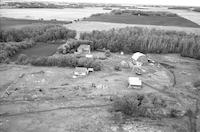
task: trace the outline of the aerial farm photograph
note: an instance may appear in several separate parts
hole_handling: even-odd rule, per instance
[[[200,132],[200,0],[0,0],[0,132]]]

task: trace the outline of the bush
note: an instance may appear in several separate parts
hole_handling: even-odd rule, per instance
[[[20,54],[17,59],[16,62],[16,64],[25,65],[29,63],[29,58],[24,54]]]
[[[126,115],[128,115],[138,117],[138,116],[143,117],[147,117],[148,115],[147,106],[145,104],[147,103],[143,95],[137,95],[129,96],[131,95],[127,95],[123,97],[117,97],[114,101],[113,107],[115,112],[119,111]]]
[[[115,67],[114,65],[114,70],[119,71],[121,71],[122,70],[120,66],[116,65]]]
[[[194,82],[193,85],[195,88],[200,87],[200,80],[198,80]]]
[[[106,50],[105,55],[106,57],[110,57],[111,55],[111,54],[110,50]]]
[[[167,117],[170,113],[169,108],[165,107],[167,106],[158,105],[154,104],[153,101],[154,98],[149,97],[149,95],[137,94],[132,94],[130,95],[126,95],[122,97],[117,97],[112,101],[114,101],[112,109],[112,111],[119,112],[121,112],[126,115],[137,117],[145,117],[154,118]],[[164,111],[162,110],[165,109]]]

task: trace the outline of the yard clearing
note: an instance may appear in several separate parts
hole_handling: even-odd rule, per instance
[[[122,132],[130,131],[137,132],[144,132],[154,131],[158,132],[175,131],[174,126],[179,126],[176,129],[184,128],[186,118],[164,118],[160,120],[153,120],[145,118],[126,118],[118,112],[110,112],[110,108],[112,107],[112,99],[116,96],[123,96],[129,94],[139,93],[144,94],[152,93],[164,97],[170,101],[173,105],[177,105],[184,109],[193,108],[195,102],[193,98],[189,97],[200,97],[193,92],[196,91],[192,83],[196,80],[200,79],[200,72],[198,69],[200,62],[194,59],[181,57],[175,54],[157,55],[159,54],[148,54],[153,60],[173,66],[171,68],[174,72],[176,79],[176,84],[173,88],[173,79],[169,70],[162,66],[144,66],[143,69],[150,69],[147,74],[141,75],[137,75],[130,69],[122,69],[122,71],[115,71],[114,66],[118,64],[123,60],[127,60],[132,55],[121,55],[117,53],[112,53],[108,59],[102,61],[104,66],[102,71],[91,73],[87,76],[80,78],[72,79],[74,68],[42,67],[26,66],[10,64],[11,65],[1,64],[0,67],[0,96],[0,130],[3,132],[29,132],[34,131],[41,132],[45,131],[56,132],[72,131],[95,132],[104,131],[115,132],[119,131]],[[142,90],[128,89],[128,76],[139,76],[144,82]],[[8,94],[2,95],[8,86],[9,86]],[[94,55],[100,52],[93,52]],[[198,130],[200,130],[200,126],[198,125]],[[199,118],[197,124],[199,124]]]

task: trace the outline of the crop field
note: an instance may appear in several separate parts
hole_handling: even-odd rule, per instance
[[[200,26],[197,24],[191,21],[186,19],[179,16],[174,17],[160,16],[146,16],[128,15],[121,15],[105,14],[101,14],[103,15],[96,16],[92,16],[88,18],[87,18],[83,21],[92,21],[103,22],[118,23],[133,24],[150,25],[168,26],[188,27],[192,27],[199,28]]]
[[[65,21],[55,21],[39,20],[35,20],[21,19],[9,18],[1,17],[0,22],[0,27],[3,28],[20,28],[28,25],[37,23],[50,24],[68,24],[71,22]]]

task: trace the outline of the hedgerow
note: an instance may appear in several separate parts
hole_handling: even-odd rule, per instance
[[[46,57],[35,57],[30,59],[30,63],[35,66],[51,66],[68,67],[79,67],[94,68],[95,71],[100,71],[102,67],[102,65],[99,60],[98,62],[96,59],[90,58],[78,58],[74,55],[71,54],[67,55],[52,56]]]
[[[4,29],[0,30],[0,42],[7,42],[11,41],[18,42],[22,41],[28,38],[28,39],[32,39],[36,42],[45,42],[54,40],[65,39],[75,38],[76,34],[76,31],[68,29],[63,26],[54,24],[32,24],[18,29],[12,28]]]

